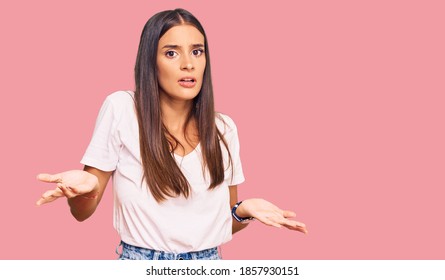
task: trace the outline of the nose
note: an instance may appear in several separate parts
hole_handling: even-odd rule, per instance
[[[190,71],[191,70],[195,69],[194,68],[193,64],[190,58],[184,58],[181,65],[181,69]]]
[[[188,63],[184,64],[181,68],[184,70],[193,70],[194,68],[193,64],[191,63]]]

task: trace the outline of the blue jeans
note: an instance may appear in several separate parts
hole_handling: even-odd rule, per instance
[[[116,252],[119,256],[118,260],[221,260],[217,247],[212,248],[200,251],[191,252],[183,253],[171,253],[144,248],[134,246],[121,241],[120,245],[117,247]],[[118,253],[118,248],[122,245],[122,253]]]

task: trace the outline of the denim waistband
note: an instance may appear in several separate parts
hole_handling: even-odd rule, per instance
[[[199,251],[190,252],[182,253],[172,253],[150,249],[134,246],[121,241],[120,245],[117,247],[122,246],[122,253],[119,253],[117,248],[115,253],[119,254],[119,259],[122,260],[220,260],[221,258],[218,252],[218,248],[216,247]]]

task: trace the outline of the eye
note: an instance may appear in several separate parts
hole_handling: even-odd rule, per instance
[[[203,54],[204,52],[204,50],[202,49],[196,49],[192,51],[192,54],[196,56],[199,56]]]
[[[170,51],[172,50],[168,51],[164,54],[168,57],[171,58],[178,56],[176,55],[178,54],[174,51]]]

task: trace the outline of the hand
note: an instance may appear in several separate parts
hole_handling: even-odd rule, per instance
[[[237,210],[237,215],[246,217],[250,216],[267,225],[272,226],[279,228],[283,227],[283,226],[291,230],[295,230],[304,233],[308,233],[305,224],[295,220],[289,219],[297,216],[294,212],[287,210],[283,210],[279,208],[273,204],[263,199],[254,198],[256,199],[248,199],[244,200]]]
[[[98,186],[98,178],[94,175],[85,171],[79,170],[72,170],[52,175],[50,174],[39,174],[37,177],[38,180],[45,182],[53,183],[57,183],[57,187],[55,189],[46,191],[42,196],[35,204],[39,205],[51,202],[61,197],[71,198],[82,195],[87,198],[96,198],[98,194],[97,190]]]

